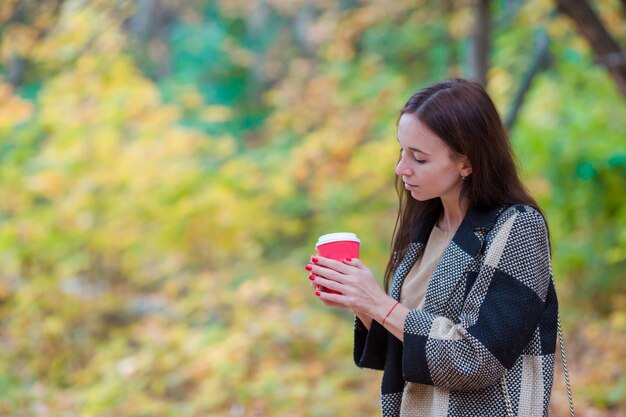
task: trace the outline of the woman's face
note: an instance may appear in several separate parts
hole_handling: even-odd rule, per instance
[[[462,175],[466,176],[471,173],[471,168],[467,162],[467,157],[462,157],[452,160],[450,148],[424,124],[416,116],[404,114],[400,119],[398,127],[398,139],[402,152],[401,158],[396,168],[396,174],[401,177],[406,188],[416,200],[423,201],[439,197],[445,200],[457,201],[459,196],[462,184]]]

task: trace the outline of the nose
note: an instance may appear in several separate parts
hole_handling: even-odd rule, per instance
[[[397,176],[407,176],[407,177],[412,175],[412,172],[405,162],[403,157],[401,157],[396,167],[395,172]]]

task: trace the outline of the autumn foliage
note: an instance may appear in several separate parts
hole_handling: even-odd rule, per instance
[[[0,416],[377,416],[379,373],[357,369],[352,362],[352,318],[347,312],[323,308],[312,295],[304,269],[318,234],[343,230],[357,232],[363,241],[361,256],[380,277],[385,266],[396,209],[393,169],[399,152],[394,130],[399,108],[413,91],[434,80],[463,75],[472,16],[469,6],[452,2],[354,0],[350,1],[153,1],[5,0],[0,7],[0,401]],[[495,26],[488,89],[505,114],[522,77],[538,30],[545,30],[551,38],[551,64],[533,82],[511,136],[527,186],[546,211],[551,230],[554,263],[578,416],[626,416],[626,293],[622,278],[626,262],[626,104],[571,23],[553,13],[549,2],[493,2]],[[598,2],[600,13],[617,38],[626,41],[626,27],[618,2]],[[565,390],[557,371],[552,415],[567,416]]]

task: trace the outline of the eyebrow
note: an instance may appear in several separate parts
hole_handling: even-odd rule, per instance
[[[408,149],[414,152],[417,152],[423,154],[427,156],[429,156],[431,155],[417,148],[412,147],[408,147]],[[397,137],[396,140],[400,143],[399,139]]]
[[[409,147],[408,149],[414,152],[417,152],[423,154],[427,156],[429,156],[431,155],[417,148]]]

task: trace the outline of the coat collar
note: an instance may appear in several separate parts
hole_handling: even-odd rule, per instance
[[[466,215],[453,239],[458,246],[469,255],[473,257],[478,255],[484,243],[487,234],[494,226],[498,216],[504,208],[502,207],[498,207],[486,210],[482,210],[474,208],[469,209]]]
[[[453,239],[457,245],[472,257],[477,255],[483,242],[484,236],[494,227],[498,214],[503,210],[502,206],[488,209],[469,208],[454,236]],[[437,220],[437,213],[425,217],[423,221],[418,224],[414,238],[412,243],[418,243],[425,247],[432,230]]]
[[[450,247],[444,253],[442,262],[451,262],[452,269],[448,269],[445,277],[438,273],[441,266],[439,264],[430,280],[441,281],[442,289],[455,284],[470,266],[472,260],[478,256],[485,242],[487,233],[494,227],[498,214],[502,211],[502,206],[486,210],[470,208],[458,228],[452,240],[457,247],[467,255],[461,256],[458,252],[455,256]],[[414,238],[408,249],[404,258],[399,264],[393,279],[390,294],[394,298],[399,299],[402,286],[408,273],[418,258],[422,253],[437,219],[437,215],[433,214],[425,217],[416,227]],[[440,285],[436,281],[434,285]],[[453,290],[450,288],[444,291]]]

